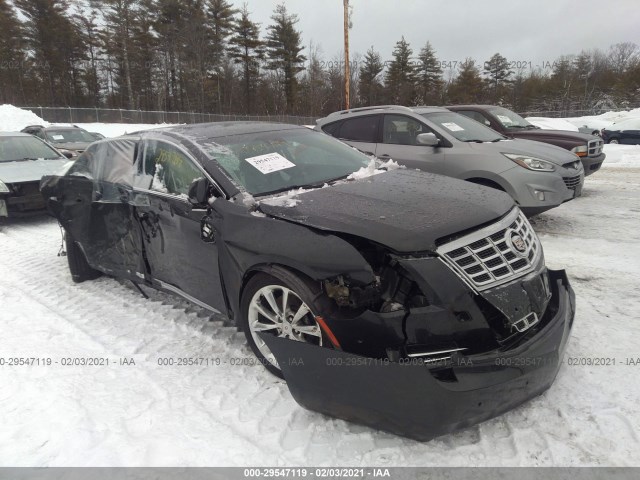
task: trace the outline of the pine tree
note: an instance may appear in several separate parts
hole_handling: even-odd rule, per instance
[[[483,96],[483,92],[484,84],[480,75],[479,69],[472,58],[467,58],[460,64],[458,76],[451,84],[447,92],[450,103],[457,103],[461,104],[468,103],[480,103]]]
[[[498,53],[495,53],[484,65],[484,74],[487,78],[492,88],[493,99],[493,103],[497,103],[500,97],[501,87],[510,84],[510,78],[513,73],[507,60],[507,59]]]
[[[25,38],[28,42],[32,57],[34,73],[45,88],[41,93],[45,95],[42,103],[49,103],[53,105],[71,105],[82,101],[82,92],[78,65],[84,58],[84,54],[77,30],[67,14],[69,7],[68,3],[62,0],[15,0],[15,4],[26,17],[24,28]]]
[[[417,69],[419,88],[421,96],[420,100],[423,105],[433,105],[441,102],[440,91],[443,85],[442,76],[442,70],[436,56],[435,51],[428,41],[418,54],[418,59],[419,63]]]
[[[397,42],[393,52],[393,60],[391,61],[385,77],[385,86],[391,103],[402,105],[414,105],[416,98],[416,73],[415,68],[412,62],[412,57],[413,51],[403,37]]]
[[[378,104],[381,96],[383,87],[379,77],[383,70],[384,66],[381,60],[379,53],[374,50],[372,45],[364,57],[364,59],[359,74],[359,94],[360,100],[363,105],[374,105]]]
[[[292,112],[295,107],[298,83],[297,74],[303,70],[303,64],[307,59],[301,53],[304,48],[301,44],[301,33],[294,28],[298,22],[297,15],[289,14],[284,3],[277,6],[271,18],[274,23],[267,28],[268,32],[266,40],[267,54],[269,59],[268,68],[281,73],[285,100],[285,108],[287,112]]]
[[[23,46],[23,33],[21,25],[12,6],[5,0],[0,0],[0,58],[3,64],[0,69],[0,103],[20,103],[20,99],[23,98],[23,93],[21,88],[25,56]]]
[[[111,73],[114,77],[114,81],[122,99],[121,103],[125,108],[132,109],[134,105],[134,89],[132,79],[132,50],[131,39],[134,33],[135,25],[135,19],[138,14],[139,6],[139,0],[101,0],[107,30],[104,35],[106,52],[113,60],[115,67]]]
[[[256,81],[259,74],[260,61],[264,58],[264,45],[259,36],[260,31],[259,24],[251,21],[249,17],[250,15],[246,2],[240,12],[240,17],[235,23],[233,27],[233,35],[229,41],[229,56],[234,59],[234,62],[241,65],[244,85],[244,91],[246,102],[246,112],[251,114],[253,106],[253,93]]]

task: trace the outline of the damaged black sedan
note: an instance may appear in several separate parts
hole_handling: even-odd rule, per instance
[[[574,317],[575,298],[564,271],[547,270],[537,234],[507,194],[446,177],[400,168],[393,161],[382,164],[329,137],[302,127],[259,123],[223,123],[172,127],[96,142],[63,174],[44,178],[40,187],[50,210],[63,226],[70,271],[75,282],[106,274],[174,293],[212,311],[223,312],[242,329],[253,352],[270,371],[285,378],[296,401],[310,409],[423,440],[491,418],[548,389],[557,374]]]

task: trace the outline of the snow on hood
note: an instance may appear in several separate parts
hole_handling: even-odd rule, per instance
[[[347,176],[346,181],[362,180],[371,176],[406,167],[400,165],[393,160],[389,160],[383,163],[375,157],[370,157],[371,159],[368,165]],[[295,197],[302,194],[317,190],[317,188],[304,189],[304,188],[290,190],[282,194],[257,202],[249,194],[243,193],[244,198],[249,197],[254,201],[248,204],[245,200],[244,204],[250,206],[254,204],[263,204],[271,206],[286,207],[291,208],[297,206],[300,200]],[[326,182],[321,188],[326,188],[331,187]],[[336,183],[336,184],[343,183],[345,181]]]

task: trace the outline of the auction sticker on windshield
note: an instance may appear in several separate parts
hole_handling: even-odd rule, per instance
[[[52,139],[55,140],[64,140],[64,136],[62,135],[52,135]]]
[[[503,123],[513,123],[513,122],[509,117],[502,115],[497,115],[497,118]]]
[[[446,122],[441,125],[451,131],[463,131],[464,129],[457,124],[453,122]]]
[[[274,153],[273,153],[247,158],[245,160],[257,169],[263,174],[267,174],[297,166],[278,153]]]

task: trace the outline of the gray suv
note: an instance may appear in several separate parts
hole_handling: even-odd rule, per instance
[[[580,158],[573,153],[558,147],[534,141],[508,138],[474,120],[443,108],[429,107],[375,106],[336,112],[318,121],[315,128],[335,137],[362,151],[383,159],[392,159],[405,166],[461,179],[502,190],[511,195],[525,213],[530,216],[550,209],[581,195],[585,174]]]

